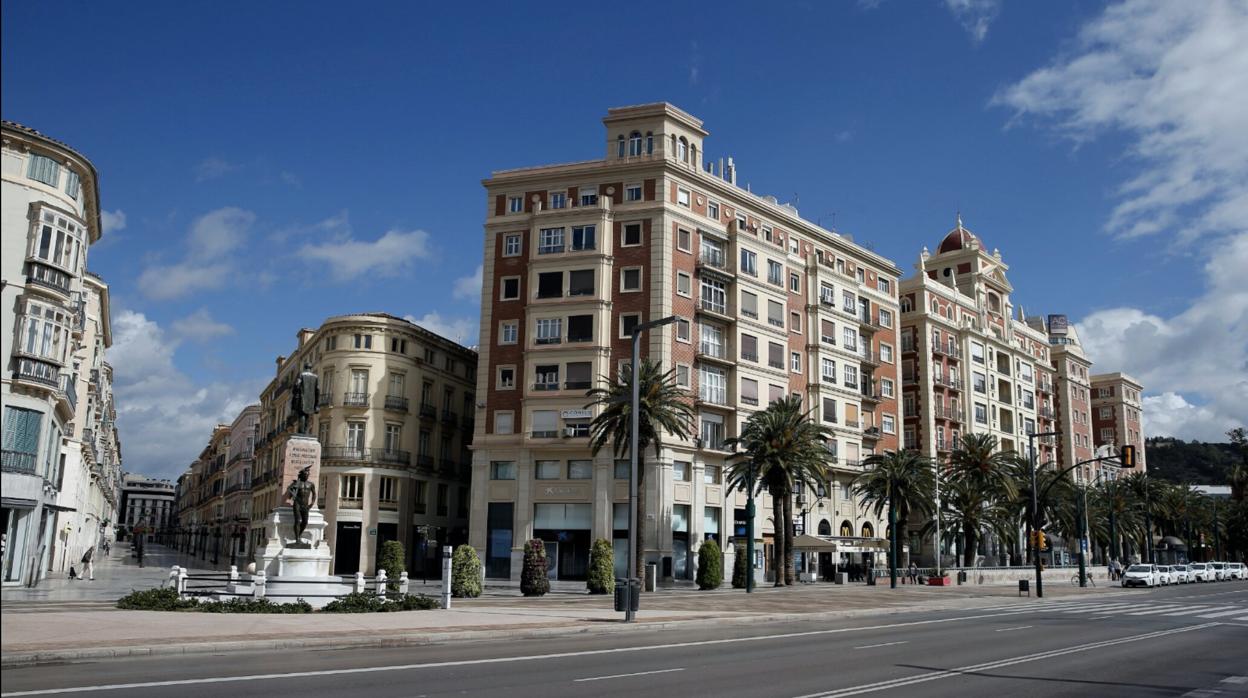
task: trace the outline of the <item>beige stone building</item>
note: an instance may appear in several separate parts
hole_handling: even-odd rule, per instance
[[[595,410],[586,408],[586,392],[631,360],[630,330],[638,323],[674,315],[678,321],[644,336],[643,355],[659,360],[694,397],[696,439],[668,442],[647,478],[646,556],[666,578],[692,578],[698,547],[709,537],[724,543],[744,533],[745,495],[724,491],[725,439],[736,434],[749,415],[778,397],[796,393],[836,434],[827,446],[838,458],[831,488],[804,492],[796,526],[810,533],[842,538],[847,561],[878,547],[885,528],[848,493],[866,455],[896,448],[900,434],[897,283],[900,271],[891,261],[801,217],[795,207],[739,187],[732,158],[715,162],[704,156],[707,133],[700,120],[668,103],[609,109],[599,158],[578,162],[494,172],[483,184],[487,192],[480,347],[479,404],[473,450],[471,541],[485,560],[487,577],[517,579],[525,540],[540,537],[547,545],[553,579],[584,579],[591,542],[599,537],[614,542],[618,572],[626,557],[628,466],[607,452],[592,455],[586,435]],[[770,503],[765,496],[758,508],[759,574],[769,572]],[[808,563],[830,574],[831,554]]]
[[[287,505],[279,475],[284,447],[297,426],[290,413],[291,383],[306,363],[319,377],[319,409],[311,429],[323,448],[317,481],[319,505],[327,523],[326,537],[334,553],[333,574],[375,573],[377,555],[384,540],[398,540],[404,544],[411,574],[440,575],[437,546],[467,542],[469,445],[473,434],[477,353],[405,320],[381,313],[361,313],[328,318],[319,328],[299,330],[295,351],[276,360],[276,376],[261,394],[251,506],[252,549],[263,542],[264,524],[278,506]]]

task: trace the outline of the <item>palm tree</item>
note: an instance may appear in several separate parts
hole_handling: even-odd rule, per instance
[[[1137,508],[1134,495],[1124,478],[1103,481],[1093,489],[1093,499],[1096,503],[1095,509],[1104,513],[1108,520],[1109,558],[1121,560],[1125,558],[1122,541],[1133,538],[1138,527]]]
[[[823,446],[831,431],[812,418],[809,412],[803,412],[800,397],[791,396],[773,401],[767,408],[751,415],[737,436],[725,440],[725,448],[735,451],[728,472],[729,489],[760,492],[765,489],[772,497],[775,543],[773,547],[774,567],[776,574],[775,587],[793,583],[794,571],[791,551],[792,535],[792,495],[798,486],[822,483],[826,485],[827,467],[831,455]]]
[[[1143,526],[1139,531],[1141,544],[1142,560],[1149,563],[1154,559],[1153,550],[1153,516],[1161,510],[1159,504],[1162,496],[1163,484],[1157,479],[1148,477],[1146,473],[1139,472],[1128,475],[1123,481],[1131,493],[1133,502],[1143,518]]]
[[[636,569],[640,575],[644,571],[645,529],[645,468],[644,453],[652,445],[656,459],[660,458],[664,432],[682,440],[689,438],[694,415],[690,404],[691,396],[676,384],[675,369],[664,373],[658,363],[645,358],[641,364],[639,372],[637,507],[634,520],[637,528]],[[589,390],[585,395],[594,399],[586,408],[597,406],[602,409],[590,424],[590,446],[595,457],[609,442],[617,459],[629,456],[632,422],[632,399],[633,377],[632,366],[621,369],[617,378],[602,377],[607,386]]]
[[[897,563],[899,547],[899,522],[907,521],[911,512],[919,512],[925,519],[933,514],[935,477],[931,461],[913,449],[869,455],[862,463],[868,469],[854,479],[854,491],[867,504],[873,507],[877,518],[887,505],[890,536],[890,586],[895,588],[897,583]]]
[[[997,450],[998,442],[996,437],[986,434],[969,434],[962,437],[958,448],[951,453],[948,477],[960,485],[958,497],[951,501],[951,509],[956,505],[955,512],[962,525],[964,566],[974,566],[980,534],[985,522],[985,513],[990,507],[1014,498],[1016,489],[1011,473],[1011,465],[1017,455],[1011,450]]]

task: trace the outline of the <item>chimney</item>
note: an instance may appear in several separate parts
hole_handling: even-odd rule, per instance
[[[728,157],[726,168],[724,175],[725,180],[735,185],[737,183],[736,168],[732,157]]]

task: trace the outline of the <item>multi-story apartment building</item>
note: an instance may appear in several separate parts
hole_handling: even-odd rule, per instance
[[[140,525],[148,531],[147,536],[149,541],[168,534],[174,525],[176,491],[174,483],[161,479],[154,479],[135,473],[125,473],[122,485],[118,524],[131,533]]]
[[[323,447],[317,480],[319,504],[327,522],[326,537],[334,554],[333,574],[373,573],[383,541],[403,541],[412,572],[440,576],[437,545],[467,542],[469,446],[473,431],[477,353],[403,319],[380,313],[362,313],[329,318],[319,328],[299,330],[296,349],[288,356],[277,358],[277,374],[261,394],[255,473],[252,482],[252,547],[263,544],[264,524],[276,508],[287,504],[283,490],[288,483],[279,481],[285,444],[298,426],[290,411],[291,385],[306,364],[319,376],[319,409],[311,429]]]
[[[901,320],[904,444],[940,462],[946,461],[964,434],[989,434],[997,438],[1001,449],[1027,453],[1030,434],[1055,431],[1055,378],[1047,333],[1029,325],[1020,311],[1016,313],[1009,295],[1014,291],[1006,275],[1008,268],[997,249],[989,253],[978,238],[963,226],[961,218],[940,243],[934,256],[925,247],[916,266],[917,274],[901,282]],[[1053,461],[1056,449],[1049,439],[1037,440],[1037,463]],[[995,557],[1001,554],[990,537],[981,552]]]
[[[194,485],[194,498],[191,504],[191,518],[195,525],[190,530],[192,540],[191,549],[205,559],[209,557],[218,562],[223,551],[228,554],[228,542],[230,531],[225,516],[225,489],[226,485],[225,468],[230,448],[231,426],[226,424],[218,424],[214,429],[207,444],[191,467]]]
[[[227,536],[231,559],[245,558],[248,554],[250,537],[251,481],[254,468],[254,445],[260,410],[258,403],[244,408],[230,425],[229,444],[224,475],[223,535]]]
[[[56,554],[56,546],[98,542],[105,532],[98,522],[64,522],[61,536],[56,533],[58,513],[67,507],[59,501],[64,487],[67,444],[79,457],[88,425],[81,412],[80,387],[83,367],[82,338],[87,325],[84,297],[88,247],[101,238],[97,173],[90,161],[69,146],[19,124],[6,121],[2,123],[0,222],[2,237],[2,300],[4,326],[0,331],[0,352],[6,364],[2,377],[3,427],[2,461],[4,498],[0,522],[5,543],[0,578],[4,584],[32,584],[68,556]],[[101,505],[101,512],[115,509],[115,491],[111,509]],[[78,492],[66,496],[76,500]]]
[[[519,578],[523,542],[536,537],[546,541],[555,578],[584,578],[592,539],[614,540],[617,568],[624,564],[627,529],[628,464],[606,451],[592,455],[586,436],[596,408],[587,408],[586,391],[631,361],[630,332],[638,323],[674,315],[677,321],[645,335],[642,355],[658,361],[692,394],[697,422],[692,441],[667,440],[647,480],[646,555],[665,577],[691,577],[697,550],[708,537],[726,541],[744,516],[745,494],[725,491],[726,438],[736,434],[749,415],[778,397],[797,394],[836,434],[827,447],[838,457],[831,489],[805,492],[798,524],[812,533],[871,539],[858,549],[874,548],[885,528],[848,493],[865,455],[897,448],[900,429],[896,293],[900,271],[892,262],[800,217],[796,208],[738,187],[732,159],[717,165],[704,158],[703,122],[668,103],[609,109],[604,157],[587,161],[495,172],[483,183],[487,191],[478,394],[486,397],[478,407],[473,449],[471,544],[484,556],[487,577]],[[771,540],[768,500],[763,499],[756,527],[764,546]]]
[[[1134,445],[1136,454],[1136,468],[1138,472],[1146,472],[1147,468],[1142,427],[1142,407],[1141,394],[1143,388],[1139,381],[1123,372],[1091,375],[1090,384],[1093,441],[1097,447],[1107,446],[1114,450],[1125,445]]]
[[[1065,315],[1049,315],[1046,320],[1038,316],[1027,320],[1037,331],[1047,331],[1055,377],[1057,429],[1060,433],[1057,438],[1059,462],[1066,467],[1094,458],[1091,415],[1090,380],[1091,360],[1082,349],[1075,326],[1070,324]],[[1093,464],[1078,469],[1076,476],[1079,482],[1093,482],[1097,471],[1110,472],[1104,467],[1097,469]]]

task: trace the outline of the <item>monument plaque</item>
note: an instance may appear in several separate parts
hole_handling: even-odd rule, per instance
[[[311,437],[300,435],[294,435],[286,442],[282,457],[281,478],[279,485],[279,491],[284,492],[291,482],[296,480],[300,471],[309,467],[309,482],[318,483],[321,448],[319,441]]]

